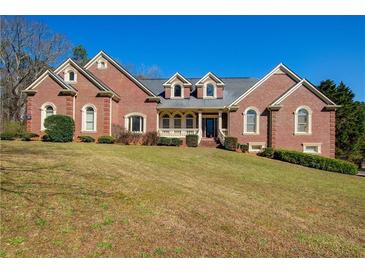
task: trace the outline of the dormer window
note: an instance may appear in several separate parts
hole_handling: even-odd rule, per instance
[[[209,83],[208,85],[207,83],[206,92],[206,96],[209,97],[214,97],[214,89],[215,89],[213,84]]]
[[[173,95],[173,97],[182,97],[182,89],[181,85],[177,84],[174,86]]]
[[[107,68],[107,64],[106,61],[102,60],[99,60],[97,63],[97,68],[100,69],[106,69]]]
[[[66,70],[65,74],[64,75],[64,79],[66,82],[70,82],[73,83],[77,81],[77,75],[74,70],[70,69],[71,70]]]

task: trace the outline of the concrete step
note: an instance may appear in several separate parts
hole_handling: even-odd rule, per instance
[[[219,141],[218,143],[215,139],[211,138],[203,138],[200,143],[199,146],[206,147],[213,147],[215,148],[219,146]]]

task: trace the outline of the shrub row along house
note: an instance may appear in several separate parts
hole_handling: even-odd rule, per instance
[[[27,95],[27,130],[41,134],[45,131],[44,121],[47,116],[55,114],[63,114],[71,116],[75,122],[75,136],[88,135],[95,137],[112,134],[112,130],[116,126],[135,133],[144,133],[157,130],[159,136],[184,138],[187,134],[198,134],[200,142],[224,141],[226,135],[237,137],[240,143],[247,143],[250,151],[258,151],[268,146],[320,154],[331,157],[335,155],[335,111],[337,106],[308,81],[301,78],[281,63],[260,80],[246,77],[229,77],[221,78],[210,72],[200,78],[186,78],[178,72],[168,79],[154,79],[138,80],[110,56],[101,51],[83,67],[68,59],[53,71],[47,70],[24,91]]]

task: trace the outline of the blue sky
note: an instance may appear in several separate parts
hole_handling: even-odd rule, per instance
[[[149,66],[156,65],[160,67],[162,77],[169,77],[177,71],[188,77],[200,77],[210,70],[221,77],[234,76],[247,76],[260,78],[281,62],[285,64],[300,76],[306,78],[315,84],[325,79],[332,79],[337,82],[342,81],[353,89],[357,100],[365,101],[365,16],[204,16],[33,16],[33,19],[44,21],[55,31],[65,34],[74,45],[83,44],[91,57],[101,49],[122,63]]]

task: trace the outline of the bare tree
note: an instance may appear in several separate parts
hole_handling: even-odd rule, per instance
[[[70,50],[71,44],[66,37],[52,31],[43,23],[29,20],[23,17],[5,16],[0,17],[0,28],[1,32],[0,43],[0,85],[2,109],[2,121],[15,120],[22,120],[25,112],[25,96],[21,91],[29,85],[41,73],[53,65]]]
[[[144,64],[137,66],[133,64],[128,64],[124,66],[126,67],[125,68],[133,74],[137,79],[141,80],[151,78],[156,78],[161,77],[161,72],[160,67],[156,65],[148,66],[144,65]]]

